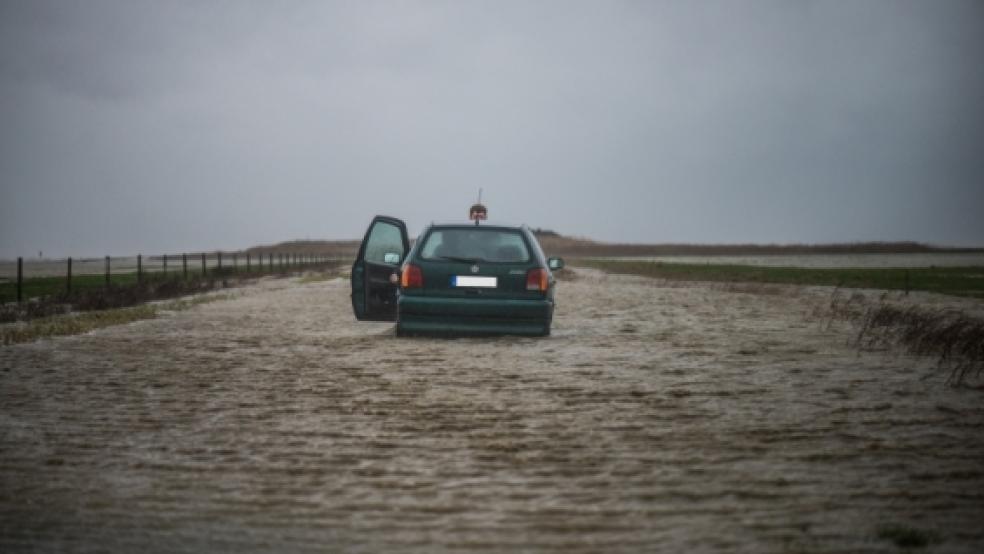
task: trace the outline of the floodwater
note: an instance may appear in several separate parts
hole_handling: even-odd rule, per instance
[[[0,550],[7,552],[401,551],[422,552],[897,552],[897,546],[877,536],[882,525],[906,525],[940,534],[941,541],[923,552],[984,552],[984,404],[981,390],[949,388],[933,361],[851,347],[852,328],[846,323],[826,324],[814,314],[831,295],[827,289],[675,283],[576,269],[575,278],[560,283],[554,333],[550,338],[397,339],[389,323],[356,323],[350,312],[347,281],[264,280],[231,298],[151,320],[71,337],[0,349]]]

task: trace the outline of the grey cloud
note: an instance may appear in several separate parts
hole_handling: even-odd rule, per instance
[[[457,219],[482,186],[494,217],[602,239],[626,241],[805,241],[910,239],[959,244],[984,244],[984,218],[975,217],[981,201],[984,77],[976,62],[984,41],[984,10],[977,2],[565,2],[269,3],[7,2],[0,7],[0,115],[6,123],[0,139],[0,257],[39,250],[87,253],[239,247],[290,238],[358,236],[372,213],[403,215],[415,230],[430,220]]]

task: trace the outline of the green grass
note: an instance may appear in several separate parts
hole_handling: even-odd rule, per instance
[[[774,284],[818,285],[873,289],[926,291],[956,296],[984,298],[984,267],[936,267],[903,269],[894,268],[807,268],[712,264],[683,264],[659,262],[623,260],[576,259],[571,264],[598,268],[613,273],[631,274],[672,280],[693,281],[769,283]]]
[[[67,292],[67,280],[65,275],[50,277],[39,277],[25,278],[22,287],[22,299],[27,300],[34,298],[62,296]],[[230,265],[222,268],[210,267],[207,276],[203,277],[199,268],[194,272],[189,264],[188,280],[199,280],[211,278],[254,276],[300,270],[299,266],[280,268],[279,265],[271,269],[266,262],[261,269],[254,263],[248,272],[242,264],[235,271]],[[73,275],[71,286],[73,292],[102,288],[106,286],[105,274]],[[143,273],[142,280],[149,283],[183,279],[183,273],[179,267],[165,273],[156,271]],[[136,285],[138,280],[136,271],[127,273],[110,274],[110,283],[118,288]],[[13,278],[8,281],[0,281],[0,304],[17,300],[16,282]]]
[[[25,278],[23,283],[22,294],[24,300],[38,297],[59,295],[66,292],[67,281],[64,275],[56,277],[43,277]],[[72,277],[72,288],[79,290],[105,286],[105,275],[81,275]],[[16,282],[12,281],[0,283],[0,303],[16,301]],[[138,281],[135,273],[117,274],[111,276],[111,282],[116,285],[124,286],[134,284]]]

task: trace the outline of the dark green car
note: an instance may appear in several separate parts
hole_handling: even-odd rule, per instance
[[[396,321],[398,335],[419,334],[452,334],[456,335],[493,334],[549,335],[553,316],[555,280],[551,270],[563,268],[563,260],[555,258],[546,259],[536,238],[527,227],[465,224],[429,225],[410,249],[405,222],[391,217],[376,216],[368,229],[351,272],[353,311],[359,320]]]

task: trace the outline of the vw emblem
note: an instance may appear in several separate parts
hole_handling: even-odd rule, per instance
[[[474,265],[470,267],[470,271],[473,273],[477,273],[480,269],[478,265]]]

